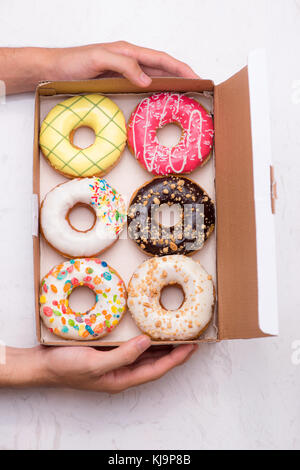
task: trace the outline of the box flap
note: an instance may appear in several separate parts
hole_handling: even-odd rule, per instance
[[[248,67],[250,99],[253,165],[255,210],[256,222],[256,236],[257,258],[259,316],[259,324],[262,331],[274,335],[278,334],[277,278],[276,273],[276,252],[274,218],[272,212],[275,212],[276,184],[274,178],[274,170],[272,166],[271,153],[269,94],[266,61],[266,55],[264,50],[256,50],[249,55]]]
[[[266,336],[259,327],[258,308],[258,287],[257,264],[256,231],[253,173],[252,146],[248,75],[249,69],[245,68],[225,82],[215,87],[215,128],[216,180],[216,199],[218,219],[217,228],[218,305],[219,321],[219,339],[248,338]]]

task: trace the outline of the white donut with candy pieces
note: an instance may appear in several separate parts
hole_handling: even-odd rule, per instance
[[[41,207],[41,232],[48,243],[61,254],[69,258],[80,257],[95,257],[101,253],[116,241],[126,221],[126,207],[123,197],[113,188],[109,185],[105,179],[94,177],[93,178],[75,179],[57,186],[46,195]],[[69,218],[69,214],[72,209],[79,205],[84,205],[91,209],[95,218],[93,226],[89,230],[83,231],[76,230],[71,224]]]
[[[106,262],[99,259],[81,259],[67,261],[55,267],[43,278],[40,288],[40,315],[46,327],[54,334],[65,339],[80,340],[96,340],[106,335],[115,329],[126,311],[126,289],[123,281],[116,271],[109,266]],[[74,312],[69,305],[69,297],[73,290],[82,286],[88,287],[95,293],[96,303],[88,312]]]
[[[136,323],[141,330],[155,340],[190,340],[198,338],[208,326],[212,318],[215,301],[215,292],[212,278],[199,263],[183,255],[172,255],[159,258],[153,258],[142,263],[132,276],[128,288],[128,306]],[[166,310],[160,303],[161,290],[168,285],[180,285],[184,293],[184,302],[177,310]]]

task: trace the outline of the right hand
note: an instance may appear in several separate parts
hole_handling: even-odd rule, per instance
[[[50,80],[79,80],[90,79],[102,76],[107,76],[122,75],[130,80],[133,84],[143,87],[150,85],[151,81],[150,76],[174,76],[188,78],[200,78],[188,65],[174,58],[167,53],[147,48],[134,45],[124,41],[118,41],[110,43],[94,44],[80,47],[66,48],[48,49],[51,67],[47,79]]]

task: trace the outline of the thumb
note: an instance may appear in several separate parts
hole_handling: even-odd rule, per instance
[[[101,364],[101,374],[103,374],[110,371],[133,363],[144,351],[148,349],[151,344],[151,340],[148,336],[144,335],[140,335],[124,343],[120,346],[110,351],[104,353],[102,357]]]
[[[146,87],[150,85],[151,81],[150,77],[144,73],[137,60],[131,57],[120,54],[109,52],[111,51],[102,51],[101,58],[101,63],[99,64],[99,68],[103,69],[117,72],[121,74],[134,84],[142,87]]]

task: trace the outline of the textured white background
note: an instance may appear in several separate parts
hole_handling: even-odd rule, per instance
[[[281,336],[275,339],[226,342],[216,345],[203,346],[188,364],[174,371],[159,381],[115,396],[62,390],[0,391],[0,449],[65,449],[194,448],[199,449],[230,448],[300,448],[300,366],[292,365],[292,342],[300,338],[300,303],[299,299],[300,179],[299,147],[300,141],[300,72],[299,51],[300,29],[300,0],[292,0],[147,0],[74,1],[2,0],[0,8],[0,46],[63,46],[123,39],[142,45],[165,50],[191,64],[198,73],[219,83],[244,65],[249,50],[262,46],[266,47],[269,60],[273,157],[277,173],[279,196],[276,219]],[[30,346],[35,344],[32,278],[31,203],[32,177],[33,94],[8,98],[6,105],[0,105],[0,267],[0,339],[13,346]]]

